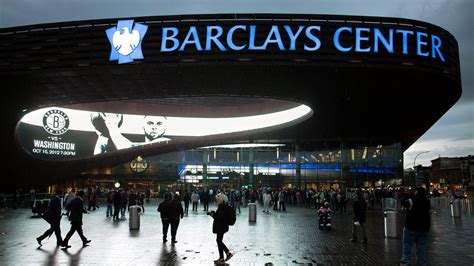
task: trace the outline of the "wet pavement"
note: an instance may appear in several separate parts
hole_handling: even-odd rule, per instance
[[[105,206],[84,216],[84,235],[92,241],[89,246],[83,247],[80,239],[76,233],[70,241],[71,248],[66,251],[56,247],[55,235],[43,241],[43,246],[39,248],[35,238],[41,234],[48,228],[48,224],[41,218],[32,218],[31,209],[9,209],[0,211],[0,265],[85,265],[89,264],[108,265],[213,265],[213,261],[218,258],[215,236],[212,232],[212,220],[200,206],[197,213],[191,212],[180,221],[176,244],[162,243],[161,223],[156,200],[145,206],[146,212],[140,215],[141,223],[140,230],[130,231],[128,217],[115,222],[105,216]],[[224,237],[224,242],[235,255],[227,264],[232,265],[291,265],[295,264],[316,265],[397,265],[401,255],[401,239],[388,239],[384,237],[383,213],[378,210],[368,210],[368,245],[348,242],[351,237],[351,214],[333,214],[333,231],[320,231],[316,225],[316,210],[289,205],[286,212],[273,211],[269,213],[262,213],[262,206],[258,207],[256,223],[248,223],[248,208],[242,208],[242,213],[237,215],[237,222]],[[432,213],[432,228],[429,238],[428,264],[433,265],[474,265],[474,214],[464,211],[461,219],[451,218],[449,209],[444,208],[440,211]],[[61,228],[63,238],[71,226],[66,218],[62,218]],[[399,221],[399,233],[404,219],[400,214]],[[216,207],[211,205],[210,210]]]

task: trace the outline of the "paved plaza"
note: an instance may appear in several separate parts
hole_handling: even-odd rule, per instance
[[[73,246],[66,251],[56,247],[54,233],[50,239],[43,240],[43,246],[39,248],[35,238],[44,232],[49,226],[42,218],[32,218],[31,209],[8,209],[0,212],[0,265],[139,265],[212,265],[218,254],[215,237],[212,233],[212,220],[200,207],[197,213],[191,212],[181,220],[177,236],[178,244],[162,243],[161,223],[156,200],[145,206],[145,213],[141,214],[141,226],[139,231],[129,231],[128,217],[115,222],[105,216],[105,206],[84,216],[84,235],[92,241],[90,246],[83,247],[80,239],[76,233],[69,243]],[[351,208],[348,214],[333,214],[333,231],[320,231],[317,227],[315,209],[307,209],[303,207],[289,206],[287,212],[277,212],[263,213],[259,205],[257,222],[253,224],[248,223],[248,208],[242,208],[242,213],[237,215],[237,222],[224,237],[224,242],[235,255],[227,264],[232,265],[395,265],[399,262],[401,251],[401,238],[387,240],[384,236],[383,213],[378,210],[368,210],[368,245],[348,242],[351,237]],[[448,209],[444,208],[440,211],[432,213],[432,228],[429,239],[428,261],[430,265],[474,265],[474,219],[469,212],[463,211],[462,219],[452,219]],[[69,222],[63,217],[61,227],[63,238],[69,229]],[[399,230],[402,226],[403,217],[399,216]],[[216,209],[213,204],[209,209]]]

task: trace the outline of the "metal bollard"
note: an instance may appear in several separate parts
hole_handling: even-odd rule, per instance
[[[456,218],[460,218],[461,216],[461,204],[459,199],[456,199],[450,202],[451,210],[451,216]]]
[[[470,213],[471,211],[472,213],[472,207],[471,200],[469,199],[464,199],[463,201],[465,208],[466,211]]]
[[[397,212],[395,211],[385,211],[384,214],[384,227],[385,237],[388,238],[396,238],[398,237],[397,232]]]
[[[132,230],[139,230],[140,226],[140,218],[139,213],[141,210],[141,209],[138,205],[134,205],[129,207],[129,229]]]

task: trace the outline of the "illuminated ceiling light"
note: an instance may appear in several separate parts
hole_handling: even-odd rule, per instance
[[[365,147],[363,152],[362,159],[366,159],[367,153],[367,149],[368,151],[367,147]]]
[[[218,145],[208,146],[197,148],[200,149],[204,149],[223,148],[233,149],[236,148],[246,148],[265,147],[281,147],[286,145],[284,144],[268,144],[248,143],[244,143],[242,144],[232,144]]]
[[[117,181],[117,182],[114,183],[115,188],[119,188],[121,184]]]

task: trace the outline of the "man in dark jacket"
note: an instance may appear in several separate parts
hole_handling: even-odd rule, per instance
[[[409,264],[411,261],[411,251],[414,243],[416,246],[416,265],[426,265],[426,259],[427,239],[430,226],[430,216],[429,212],[430,208],[430,202],[426,196],[426,190],[422,187],[418,187],[416,190],[415,195],[402,200],[401,205],[407,210],[405,224],[403,232],[403,254],[401,260],[401,264]]]
[[[75,231],[77,231],[83,243],[83,246],[88,246],[86,245],[92,241],[89,240],[83,235],[82,224],[83,213],[88,213],[84,208],[84,204],[83,200],[84,192],[81,190],[76,193],[76,198],[71,201],[70,206],[71,213],[69,219],[71,222],[71,226],[70,230],[66,236],[61,246],[67,249],[67,248],[72,247],[68,243],[69,239],[71,238]]]
[[[357,191],[357,200],[354,202],[353,207],[354,216],[353,217],[353,221],[352,228],[353,226],[352,235],[352,239],[349,240],[352,242],[357,242],[357,228],[361,228],[363,234],[363,238],[362,243],[367,244],[367,239],[365,227],[366,217],[367,202],[365,200],[361,191]]]
[[[62,242],[61,232],[60,228],[61,212],[61,199],[59,198],[62,193],[60,190],[56,190],[55,197],[50,201],[48,210],[43,214],[43,218],[51,225],[49,229],[42,235],[36,238],[39,245],[42,246],[41,241],[45,238],[50,236],[54,232],[56,236],[57,241],[57,245],[60,246]]]
[[[204,210],[202,211],[208,211],[209,206],[210,196],[209,191],[206,189],[203,194],[203,204]]]
[[[173,214],[173,208],[172,197],[170,193],[166,193],[165,196],[165,200],[160,203],[157,210],[160,214],[162,222],[163,239],[163,243],[167,243],[167,237],[168,229],[171,223],[171,219]]]
[[[171,225],[171,229],[172,243],[177,243],[176,237],[177,231],[180,221],[180,219],[182,219],[184,214],[183,209],[181,203],[181,198],[179,194],[175,194],[173,199],[172,201],[171,222],[170,220]]]

